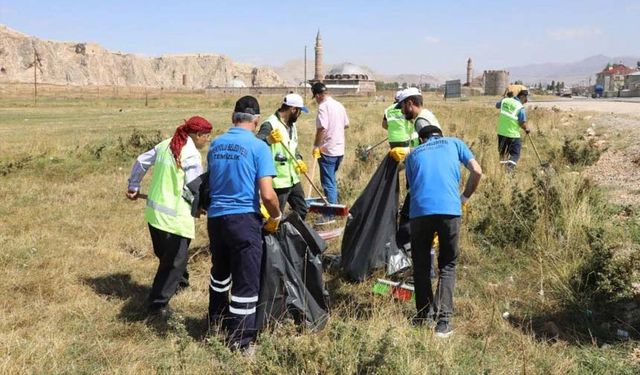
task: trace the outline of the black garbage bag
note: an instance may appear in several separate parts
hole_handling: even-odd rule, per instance
[[[347,277],[353,281],[361,281],[375,269],[385,266],[392,255],[396,254],[400,251],[396,243],[397,219],[399,196],[398,171],[399,164],[387,155],[367,185],[350,210],[351,217],[348,221],[344,231],[341,250],[341,266]]]
[[[328,316],[327,300],[328,296],[322,276],[323,271],[321,258],[321,254],[328,246],[297,214],[293,213],[281,224],[277,234],[266,234],[264,238],[264,251],[262,267],[261,287],[256,315],[257,330],[263,329],[271,323],[292,319],[296,324],[301,325],[313,330],[319,330],[325,326]]]

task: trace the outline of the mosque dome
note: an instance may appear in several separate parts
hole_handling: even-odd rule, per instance
[[[334,80],[339,80],[343,79],[350,80],[367,80],[371,79],[368,71],[360,66],[350,63],[343,63],[333,67],[325,77],[325,79]]]

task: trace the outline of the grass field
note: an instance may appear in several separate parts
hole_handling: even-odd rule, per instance
[[[638,255],[640,246],[640,212],[637,207],[621,207],[607,203],[605,194],[584,175],[584,165],[595,152],[586,141],[575,138],[589,126],[580,113],[571,116],[546,109],[530,110],[529,117],[539,151],[558,173],[552,176],[541,174],[530,143],[524,142],[522,160],[515,175],[507,176],[499,167],[494,129],[497,113],[490,99],[444,102],[435,96],[426,97],[426,106],[436,114],[447,133],[465,139],[486,172],[463,227],[456,291],[455,335],[446,341],[436,339],[427,328],[415,329],[408,323],[415,306],[370,294],[373,278],[361,284],[347,284],[337,274],[325,273],[332,309],[327,327],[319,333],[301,332],[288,325],[261,334],[256,358],[247,359],[227,351],[215,337],[207,337],[206,318],[210,261],[205,220],[198,220],[190,265],[192,287],[176,296],[171,303],[181,314],[164,329],[144,323],[144,302],[157,266],[142,213],[143,201],[131,202],[124,197],[127,179],[134,157],[158,140],[170,136],[182,120],[198,113],[211,121],[217,135],[228,128],[235,98],[186,95],[151,97],[146,107],[142,98],[67,98],[47,96],[34,107],[31,99],[19,96],[0,99],[0,278],[0,373],[14,374],[105,373],[172,373],[349,374],[354,373],[527,374],[639,374],[638,315],[638,297],[632,288],[638,280]],[[386,149],[379,147],[366,164],[355,159],[357,145],[372,145],[386,136],[380,125],[383,108],[390,104],[365,98],[342,98],[352,122],[347,135],[347,152],[338,177],[343,202],[352,203],[375,170]],[[316,106],[298,122],[302,155],[310,156]],[[277,109],[279,97],[259,97],[265,115]],[[616,339],[616,329],[629,331],[632,341]],[[330,252],[339,252],[339,240],[330,241]],[[571,146],[563,144],[564,136],[576,140]]]

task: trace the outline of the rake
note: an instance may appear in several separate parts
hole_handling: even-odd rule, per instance
[[[379,146],[384,143],[389,139],[387,138],[386,138],[372,146],[368,146],[357,149],[356,151],[358,159],[362,161],[367,161],[370,153],[373,149]]]
[[[543,171],[549,175],[555,175],[555,171],[548,161],[543,162],[538,151],[534,141],[533,140],[529,133],[527,133],[527,137],[528,137],[532,145],[537,158]]]

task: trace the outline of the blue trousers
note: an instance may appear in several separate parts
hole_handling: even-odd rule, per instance
[[[317,160],[320,168],[320,177],[322,186],[327,199],[330,204],[338,204],[338,191],[336,175],[342,160],[344,156],[328,156],[321,153],[321,157]]]
[[[260,276],[262,253],[262,221],[259,215],[255,213],[247,213],[208,218],[208,229],[212,259],[212,263],[209,292],[209,321],[213,324],[221,324],[228,334],[228,345],[233,348],[243,348],[256,338],[256,309],[260,286]]]

